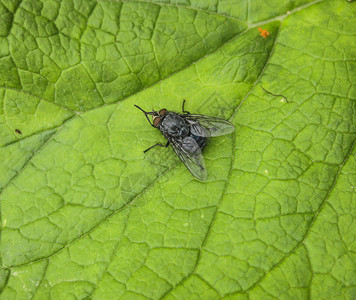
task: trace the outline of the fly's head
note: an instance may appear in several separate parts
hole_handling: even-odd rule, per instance
[[[152,110],[152,112],[147,112],[143,110],[143,109],[136,105],[133,105],[142,111],[145,115],[147,119],[151,126],[155,127],[155,128],[159,129],[162,122],[165,117],[168,113],[167,109],[161,109],[160,111],[156,111]],[[152,122],[148,116],[149,115],[153,116],[152,117]]]
[[[157,128],[159,128],[160,125],[163,120],[167,114],[167,109],[161,109],[161,110],[157,112],[158,111],[153,112],[156,113],[152,116],[153,122],[153,126]]]

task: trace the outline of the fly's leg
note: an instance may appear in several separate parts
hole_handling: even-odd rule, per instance
[[[185,101],[187,100],[183,99],[182,110],[182,112],[186,114],[190,114],[190,112],[189,111],[185,111],[184,109]]]
[[[154,111],[150,112],[145,112],[143,109],[136,105],[133,105],[142,111],[145,115],[146,118],[152,127],[156,128],[157,127],[152,124],[154,123],[152,123],[147,115],[153,115],[154,117],[155,113]]]
[[[143,152],[145,153],[151,149],[157,146],[159,146],[167,148],[169,144],[169,140],[166,145],[161,145],[163,144],[158,143],[150,147],[144,151]]]

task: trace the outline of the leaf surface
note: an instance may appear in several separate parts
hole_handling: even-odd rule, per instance
[[[340,0],[318,1],[231,1],[227,0],[103,1],[29,1],[2,1],[0,6],[0,162],[1,244],[0,294],[1,299],[161,299],[243,299],[301,299],[354,298],[356,294],[355,220],[356,154],[356,4]],[[197,182],[170,149],[156,148],[143,155],[143,150],[157,142],[165,143],[163,136],[149,125],[134,103],[146,110],[166,108],[180,113],[183,98],[189,111],[228,119],[237,127],[233,134],[210,139],[204,153],[208,174],[207,182]],[[268,30],[269,36],[263,39],[257,27]],[[261,89],[260,85],[273,93],[285,96],[272,96]]]

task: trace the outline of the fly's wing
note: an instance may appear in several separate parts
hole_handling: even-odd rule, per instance
[[[211,137],[229,134],[233,132],[235,129],[234,125],[228,121],[220,118],[213,117],[197,114],[189,114],[185,115],[180,115],[187,120],[190,126],[191,133],[197,136],[206,137]]]
[[[205,181],[207,178],[207,172],[205,166],[205,162],[200,148],[196,141],[191,137],[187,136],[182,139],[176,139],[170,138],[170,142],[175,152],[185,165],[192,174],[193,176],[202,181]]]

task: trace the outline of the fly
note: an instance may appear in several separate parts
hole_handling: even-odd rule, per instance
[[[233,132],[236,128],[229,121],[219,118],[197,114],[192,114],[184,109],[185,101],[184,99],[182,107],[182,114],[162,109],[158,111],[147,112],[138,106],[134,105],[143,112],[151,126],[159,129],[167,140],[165,145],[157,143],[144,151],[144,153],[157,146],[166,147],[171,144],[175,152],[192,174],[193,176],[202,181],[206,180],[207,176],[204,159],[202,152],[206,144],[207,138],[229,134]],[[150,119],[147,115],[152,115],[152,122]]]

